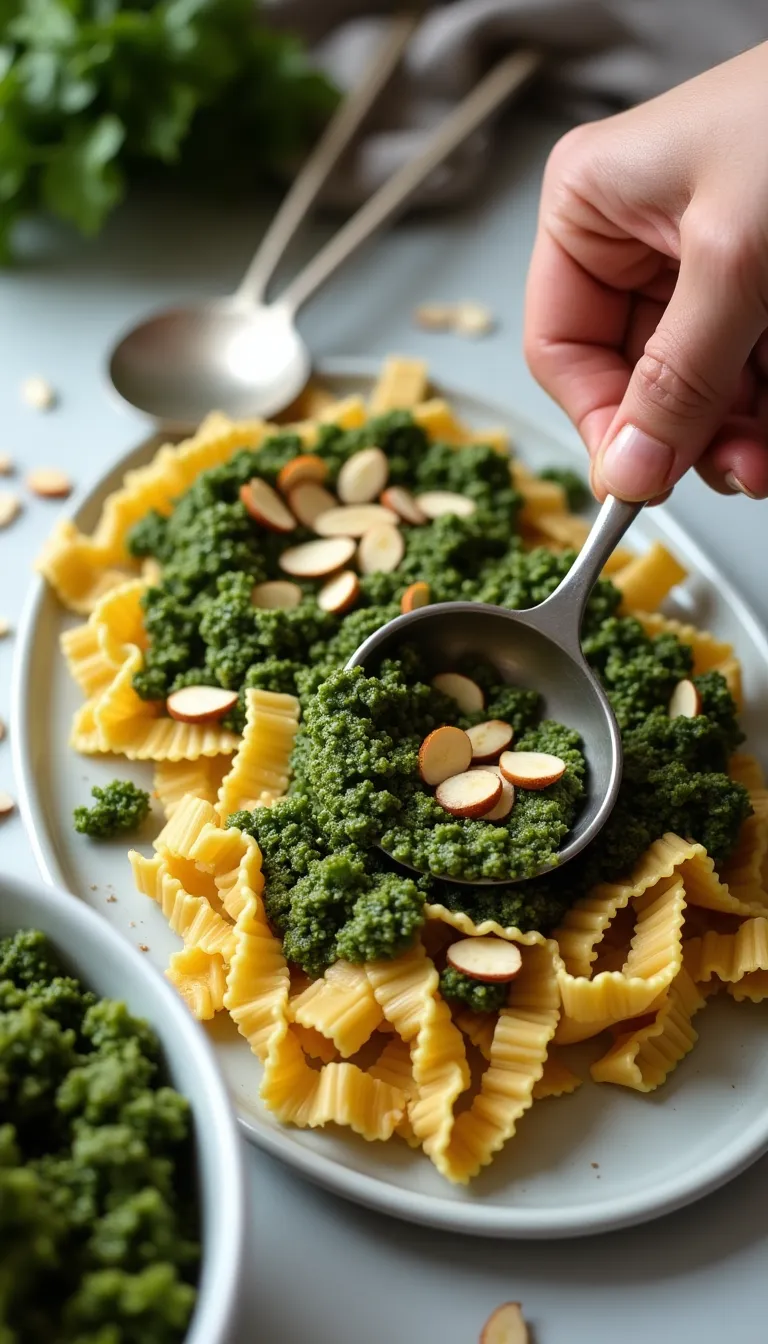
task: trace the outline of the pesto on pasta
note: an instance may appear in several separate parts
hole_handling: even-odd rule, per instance
[[[618,1039],[593,1069],[593,1077],[646,1091],[659,1085],[694,1043],[691,1018],[705,1002],[698,985],[719,971],[693,947],[712,910],[746,925],[768,916],[761,864],[768,841],[768,796],[760,770],[740,748],[738,666],[731,647],[655,612],[684,572],[660,545],[641,557],[619,555],[588,601],[581,642],[616,712],[624,748],[624,773],[617,807],[597,840],[577,860],[530,881],[486,888],[480,877],[533,872],[558,849],[579,808],[584,778],[583,745],[568,726],[550,723],[534,687],[506,687],[482,656],[454,671],[474,688],[471,706],[445,698],[407,645],[372,677],[344,666],[363,639],[392,617],[426,601],[478,600],[520,610],[553,593],[573,562],[586,526],[566,509],[570,478],[537,478],[503,453],[498,432],[475,434],[426,393],[426,371],[416,362],[390,361],[368,407],[354,397],[286,429],[211,419],[191,441],[163,451],[109,500],[92,539],[65,527],[50,544],[41,566],[64,601],[89,619],[64,637],[64,654],[87,699],[73,726],[74,747],[155,762],[154,789],[167,818],[152,856],[130,855],[137,887],[161,907],[185,945],[172,959],[168,976],[202,1020],[227,1010],[263,1066],[262,1100],[285,1124],[346,1124],[373,1141],[397,1135],[424,1151],[446,1179],[465,1182],[494,1157],[533,1100],[569,1093],[580,1083],[558,1051],[613,1026]],[[502,785],[491,779],[479,810],[452,812],[439,782],[421,770],[420,749],[429,734],[444,727],[469,740],[466,771],[475,759],[472,733],[492,725],[498,741],[563,767],[537,790],[520,784],[496,817]],[[730,989],[748,999],[764,992],[729,945],[721,950],[740,971]],[[466,1042],[490,1065],[471,1098]],[[478,768],[503,773],[503,756],[478,754]],[[517,944],[520,958],[494,955],[499,940]],[[384,851],[429,873],[407,871]]]

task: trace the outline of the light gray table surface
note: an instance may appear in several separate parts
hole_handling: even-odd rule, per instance
[[[242,1327],[230,1344],[473,1344],[486,1317],[502,1300],[521,1300],[538,1344],[684,1344],[720,1344],[726,1336],[756,1344],[768,1338],[765,1267],[768,1250],[767,1157],[716,1196],[643,1228],[577,1241],[524,1243],[476,1240],[409,1226],[344,1203],[303,1182],[274,1160],[251,1148],[247,1157],[254,1212]],[[148,309],[189,296],[219,293],[233,286],[266,219],[264,210],[154,196],[131,200],[94,244],[38,226],[25,231],[23,265],[0,276],[0,453],[8,451],[20,466],[61,465],[83,487],[145,434],[145,423],[110,400],[103,377],[103,354],[114,333]],[[554,432],[572,432],[525,370],[520,339],[525,269],[534,230],[540,170],[555,128],[531,119],[520,123],[498,174],[481,200],[447,218],[411,218],[360,256],[309,307],[301,323],[316,356],[405,352],[424,355],[442,381],[453,380],[516,408]],[[716,498],[693,477],[680,486],[668,506],[738,585],[763,620],[768,620],[768,598],[764,584],[768,504]],[[28,499],[23,516],[0,536],[0,616],[18,619],[32,561],[62,506]],[[416,331],[409,318],[418,300],[466,298],[486,302],[500,318],[497,334],[477,342]],[[0,823],[0,871],[34,879],[35,867],[18,815]],[[60,392],[60,406],[47,416],[32,412],[20,402],[19,384],[34,372],[48,377]],[[0,642],[0,717],[7,717],[13,638]],[[8,741],[0,745],[0,789],[14,790]],[[292,254],[306,256],[329,228],[322,223]]]

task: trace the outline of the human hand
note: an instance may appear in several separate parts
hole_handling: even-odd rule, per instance
[[[537,236],[527,286],[525,350],[530,370],[575,423],[590,453],[592,486],[599,498],[610,492],[632,501],[663,497],[692,464],[717,492],[768,497],[768,138],[768,42],[637,108],[569,132],[553,149],[544,177]]]

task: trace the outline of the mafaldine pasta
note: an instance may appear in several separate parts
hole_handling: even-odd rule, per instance
[[[657,1089],[695,1046],[703,1008],[717,991],[747,1004],[768,998],[768,792],[761,766],[740,747],[741,670],[733,646],[656,610],[686,571],[659,542],[640,555],[617,549],[589,603],[583,634],[585,654],[604,682],[622,732],[627,769],[614,818],[581,859],[537,882],[501,888],[451,884],[468,864],[498,864],[497,823],[521,817],[520,834],[556,825],[563,834],[582,787],[578,735],[538,717],[536,688],[498,687],[479,663],[462,669],[435,711],[470,734],[494,732],[499,743],[560,760],[560,776],[511,796],[486,779],[489,822],[444,815],[431,874],[418,885],[389,866],[375,843],[412,805],[401,784],[415,766],[409,662],[403,659],[380,681],[342,671],[352,651],[382,622],[425,602],[468,597],[509,607],[534,605],[556,587],[588,533],[588,522],[568,509],[569,472],[536,474],[511,455],[506,431],[472,429],[431,389],[423,362],[391,358],[367,403],[357,394],[338,402],[319,389],[300,399],[295,425],[239,424],[213,413],[191,439],[164,446],[108,497],[93,537],[61,523],[41,557],[39,568],[66,607],[87,619],[62,636],[62,653],[84,700],[72,723],[72,748],[144,763],[164,820],[151,857],[130,852],[135,885],[159,909],[180,941],[166,975],[199,1021],[227,1013],[262,1066],[261,1101],[284,1125],[347,1127],[370,1142],[405,1142],[451,1182],[468,1183],[521,1131],[534,1104],[558,1105],[585,1083],[568,1050],[593,1036],[604,1043],[588,1080],[645,1093]],[[192,687],[192,712],[173,713],[173,695]],[[480,766],[498,773],[497,758],[480,755]],[[223,709],[207,712],[211,686]],[[341,524],[321,522],[333,506]]]

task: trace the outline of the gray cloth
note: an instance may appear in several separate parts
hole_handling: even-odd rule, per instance
[[[334,178],[330,195],[334,202],[350,206],[365,198],[407,157],[416,153],[431,129],[500,54],[519,45],[533,45],[547,53],[547,68],[537,81],[535,94],[575,120],[586,120],[648,98],[768,38],[768,0],[452,0],[429,9],[409,47],[407,57],[357,145]],[[266,11],[273,22],[298,30],[314,45],[318,60],[342,88],[352,86],[371,57],[387,14],[409,6],[374,0],[267,0]],[[493,141],[492,126],[477,133],[422,189],[420,204],[437,205],[458,201],[470,195],[484,175]]]

